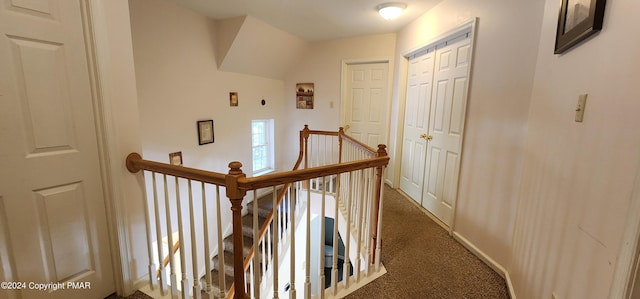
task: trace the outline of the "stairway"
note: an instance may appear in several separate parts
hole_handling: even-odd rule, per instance
[[[220,275],[225,275],[225,284],[227,289],[225,293],[230,289],[233,282],[234,275],[233,256],[233,234],[232,234],[223,239],[224,257],[224,266],[222,270],[219,269],[219,254],[212,259],[212,270],[211,275],[212,283],[210,291],[214,294],[214,298],[219,298],[220,290],[219,279]],[[242,217],[243,229],[243,257],[246,257],[253,245],[253,215],[256,210],[254,206],[255,201],[248,203],[247,208],[248,213]],[[267,217],[271,213],[273,205],[273,195],[270,193],[257,199],[258,205],[257,211],[258,215],[258,223],[260,229],[263,225]],[[206,282],[205,277],[201,277],[200,283],[203,287],[203,298],[204,296],[204,288],[206,288]]]

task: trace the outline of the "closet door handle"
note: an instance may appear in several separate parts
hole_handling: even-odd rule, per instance
[[[433,136],[431,135],[426,134],[422,134],[421,133],[420,138],[422,138],[429,141],[433,139]]]

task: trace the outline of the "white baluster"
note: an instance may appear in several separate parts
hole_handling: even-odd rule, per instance
[[[378,214],[377,227],[375,228],[377,231],[376,247],[375,256],[375,272],[379,271],[380,263],[381,246],[382,216],[384,193],[384,186],[381,186],[380,193],[380,199],[379,204],[377,208]],[[383,174],[384,172],[384,166],[383,168]],[[377,176],[376,179],[377,181]]]
[[[356,222],[357,234],[357,239],[356,258],[354,268],[355,274],[355,278],[356,284],[360,279],[361,255],[363,232],[364,225],[365,221],[363,221],[364,212],[365,208],[364,207],[366,194],[365,193],[365,185],[363,181],[364,179],[365,170],[360,170],[359,172],[360,174],[358,182],[360,188],[360,192],[357,198],[359,203],[357,217],[358,221]]]
[[[218,252],[217,254],[218,258],[218,262],[219,292],[219,298],[226,298],[226,285],[224,269],[224,255],[223,240],[221,218],[221,213],[220,200],[221,202],[220,193],[220,186],[216,185],[216,196],[215,203],[216,201],[217,224],[217,232]]]
[[[253,247],[254,251],[252,262],[252,277],[251,284],[253,287],[253,298],[260,298],[260,283],[259,285],[260,278],[259,251],[259,235],[260,229],[258,221],[259,207],[259,203],[257,194],[257,190],[254,190],[253,195],[254,200],[253,201]]]
[[[353,172],[349,172],[349,197],[345,200],[349,203],[346,205],[348,208],[347,214],[346,225],[347,229],[345,239],[345,257],[343,265],[343,280],[345,289],[349,288],[349,255],[350,251],[351,231],[351,210],[354,194]]]
[[[367,194],[365,203],[366,207],[365,212],[363,240],[362,240],[364,247],[364,272],[365,276],[369,276],[370,264],[371,264],[370,259],[371,234],[372,212],[373,199],[375,192],[375,187],[374,180],[372,179],[375,174],[373,167],[372,168],[367,169],[367,178],[366,182],[367,186]]]
[[[296,249],[295,236],[296,232],[295,225],[295,209],[291,205],[291,198],[287,195],[288,203],[287,208],[289,212],[289,217],[290,225],[289,229],[290,233],[290,285],[289,298],[293,299],[297,298],[297,292],[295,286],[295,279],[296,257]],[[291,186],[287,189],[290,190]],[[290,192],[286,192],[289,194],[290,195]]]
[[[212,282],[211,271],[212,273],[211,264],[212,258],[211,254],[209,232],[207,205],[206,198],[206,194],[205,183],[201,181],[201,194],[202,204],[203,224],[204,246],[204,253],[205,272],[205,281],[206,285],[205,288],[205,292],[208,296],[209,299],[213,299],[213,292],[211,292],[212,286]]]
[[[334,206],[334,224],[333,239],[332,243],[333,245],[333,256],[332,265],[331,286],[333,291],[333,295],[336,296],[338,287],[338,259],[339,251],[338,253],[339,243],[339,233],[338,229],[339,223],[339,201],[343,200],[342,196],[346,193],[340,191],[341,186],[338,186],[339,193],[336,197],[336,200]],[[341,181],[341,176],[342,175],[338,174],[339,177],[338,182],[339,185],[343,185]]]
[[[311,298],[311,293],[310,270],[310,241],[311,237],[310,232],[310,225],[311,213],[310,209],[311,203],[311,191],[308,187],[307,191],[306,210],[307,215],[306,216],[306,241],[305,252],[306,250],[305,259],[305,279],[304,298]]]
[[[143,198],[142,196],[144,211],[145,227],[146,231],[147,243],[147,248],[149,260],[148,271],[150,287],[151,290],[154,290],[157,283],[157,279],[153,276],[156,275],[156,269],[154,261],[153,263],[152,235],[151,228],[149,211],[149,207],[147,191],[147,187],[146,180],[147,176],[145,174],[148,172],[143,171],[143,177],[145,180],[145,184],[143,190]]]
[[[273,248],[273,260],[272,264],[274,283],[273,287],[274,295],[274,299],[278,299],[279,295],[278,288],[279,290],[278,280],[279,274],[278,267],[279,263],[278,259],[279,255],[278,253],[279,243],[279,231],[278,226],[279,217],[277,199],[277,195],[274,191],[273,196],[273,209],[272,207],[273,215],[273,239],[274,243]]]
[[[191,251],[192,267],[192,271],[194,283],[192,288],[193,296],[194,298],[199,299],[201,298],[200,282],[199,275],[198,271],[199,269],[197,261],[198,259],[197,248],[197,244],[195,222],[195,216],[193,200],[192,191],[192,184],[191,180],[188,180],[189,198],[189,213],[190,223],[191,241],[191,245],[192,253]],[[186,292],[185,289],[183,289],[183,292]]]
[[[160,268],[158,275],[159,283],[160,287],[161,295],[164,296],[167,289],[167,283],[166,268],[163,264],[163,258],[164,256],[162,242],[162,233],[161,218],[159,209],[159,205],[157,191],[156,173],[152,172],[153,189],[154,205],[154,211],[156,231],[156,238],[158,254],[158,264]],[[153,275],[156,275],[155,271]]]
[[[185,242],[185,239],[183,231],[182,207],[181,200],[180,192],[179,181],[177,177],[175,177],[176,206],[177,206],[178,237],[180,256],[181,279],[182,299],[189,299],[189,282],[186,271],[186,255],[184,246]],[[191,191],[189,189],[189,194]]]
[[[273,249],[275,246],[273,245],[272,238],[273,237],[272,232],[273,222],[267,227],[267,231],[265,235],[266,242],[265,242],[264,246],[266,249],[266,260],[265,262],[266,268],[269,272],[270,270],[270,274],[273,275],[273,269],[271,261],[272,261],[273,255]]]
[[[322,192],[321,203],[321,225],[319,253],[320,257],[319,256],[320,261],[319,272],[319,281],[318,285],[319,295],[320,299],[324,299],[325,295],[325,277],[324,272],[325,262],[324,247],[326,242],[325,239],[325,218],[326,212],[325,214],[326,194],[326,188],[323,188]],[[326,177],[322,177],[323,187],[326,183]]]
[[[165,206],[165,210],[168,244],[168,252],[170,271],[171,291],[170,289],[172,298],[177,298],[178,293],[177,286],[177,279],[175,271],[175,267],[173,247],[174,242],[173,244],[172,228],[170,210],[171,212],[170,206],[171,207],[169,198],[168,189],[167,178],[166,174],[163,174],[164,184]]]

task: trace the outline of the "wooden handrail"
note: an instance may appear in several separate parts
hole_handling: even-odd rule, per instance
[[[355,146],[361,149],[370,152],[371,154],[375,154],[379,151],[375,149],[348,135],[346,135],[342,127],[340,127],[340,129],[338,133],[338,136],[343,139],[348,141],[354,145]]]
[[[315,178],[368,168],[370,168],[387,165],[389,160],[389,156],[383,156],[364,160],[348,162],[295,170],[285,172],[269,174],[257,177],[238,178],[238,188],[245,191],[251,190]],[[140,168],[131,172],[136,172],[142,169],[166,174],[187,179],[196,180],[223,186],[226,185],[223,174],[161,163],[141,159],[138,153],[132,153],[127,157],[127,161],[131,161]],[[164,167],[156,167],[157,163]]]
[[[145,160],[137,153],[130,153],[126,159],[126,166],[129,171],[133,173],[137,173],[141,170],[146,170],[165,174],[187,179],[200,181],[217,185],[224,185],[226,175],[224,174],[198,169],[158,162]]]
[[[295,170],[287,172],[270,174],[258,177],[253,177],[239,180],[238,185],[241,189],[250,190],[258,189],[275,185],[285,184],[300,181],[347,172],[369,168],[373,168],[381,166],[387,165],[389,160],[389,156],[385,156],[381,157],[377,157],[364,160],[348,162]]]

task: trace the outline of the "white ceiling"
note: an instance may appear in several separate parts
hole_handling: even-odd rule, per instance
[[[247,15],[257,18],[275,27],[309,41],[325,40],[363,35],[395,32],[403,27],[443,0],[409,0],[403,1],[407,6],[403,15],[399,18],[391,21],[382,19],[376,11],[376,5],[390,1],[380,0],[168,0],[216,20]]]

